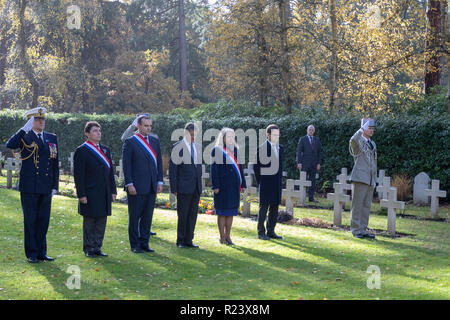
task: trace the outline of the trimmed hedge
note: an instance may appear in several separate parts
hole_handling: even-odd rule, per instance
[[[373,137],[378,149],[378,169],[386,169],[389,176],[401,173],[406,174],[413,179],[419,172],[424,171],[433,179],[439,179],[441,188],[449,195],[450,181],[450,128],[450,117],[446,115],[439,118],[427,118],[415,116],[390,117],[386,116],[376,118],[376,129]],[[335,115],[317,114],[312,116],[297,117],[293,116],[273,116],[269,118],[247,117],[230,117],[219,119],[195,119],[202,122],[203,132],[210,128],[220,129],[226,126],[236,129],[240,128],[244,130],[265,128],[270,123],[279,124],[281,131],[280,143],[285,146],[285,160],[284,167],[290,178],[298,178],[295,160],[298,139],[306,133],[306,129],[309,124],[315,124],[316,134],[322,142],[323,156],[323,163],[318,183],[319,188],[323,186],[331,187],[342,167],[348,167],[349,173],[353,165],[353,160],[348,151],[348,140],[359,127],[360,119],[357,115]],[[60,149],[60,160],[64,168],[68,167],[68,158],[71,152],[84,141],[83,129],[86,122],[90,120],[97,120],[102,126],[103,143],[111,147],[113,158],[117,164],[121,157],[122,143],[120,139],[123,132],[134,119],[134,115],[58,114],[50,113],[47,118],[46,131],[57,133]],[[188,115],[176,114],[153,114],[153,131],[159,136],[163,151],[168,157],[174,142],[170,140],[172,131],[178,128],[183,128],[185,123],[190,120]],[[24,125],[23,110],[16,111],[0,111],[0,144],[5,144],[9,137]],[[205,146],[211,143],[205,141]]]

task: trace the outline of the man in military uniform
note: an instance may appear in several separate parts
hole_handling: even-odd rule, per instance
[[[39,107],[28,111],[24,114],[28,117],[28,122],[15,134],[8,140],[6,146],[11,149],[20,149],[22,164],[20,174],[19,188],[24,219],[24,231],[25,253],[29,263],[36,263],[40,260],[51,261],[55,260],[47,255],[46,236],[49,224],[51,207],[51,201],[52,197],[58,190],[59,173],[58,162],[58,145],[56,135],[44,131],[45,125],[45,115],[47,111],[44,107]]]
[[[353,184],[353,195],[351,213],[351,230],[354,237],[361,238],[376,238],[373,234],[367,232],[371,204],[373,198],[373,194],[376,182],[377,170],[377,151],[375,143],[371,139],[374,132],[375,123],[373,119],[362,119],[361,123],[361,127],[352,137],[349,142],[349,150],[354,159],[354,165],[350,179]]]

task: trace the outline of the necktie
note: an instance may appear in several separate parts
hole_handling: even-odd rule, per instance
[[[41,133],[38,133],[39,145],[42,146],[43,144],[42,136]]]
[[[194,145],[195,144],[191,143],[191,153],[190,151],[191,155],[191,163],[194,164],[195,164],[194,160],[195,158],[194,149]]]
[[[313,137],[311,136],[309,138],[311,147],[313,150]]]
[[[374,147],[371,141],[369,140],[368,139],[368,143],[371,150],[375,149],[374,148]]]

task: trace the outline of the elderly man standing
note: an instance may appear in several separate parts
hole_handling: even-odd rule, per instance
[[[316,174],[320,167],[322,161],[321,154],[321,145],[319,137],[314,137],[315,129],[314,125],[309,125],[307,129],[307,134],[299,139],[296,158],[299,170],[307,172],[307,180],[311,180],[311,187],[308,188],[308,196],[310,202],[318,202],[314,198],[315,187],[316,179]]]
[[[368,224],[370,209],[373,197],[374,188],[376,183],[377,169],[377,151],[375,143],[370,139],[373,136],[375,123],[373,119],[362,119],[361,123],[361,127],[351,138],[349,142],[349,150],[354,159],[354,165],[350,179],[353,185],[353,195],[351,213],[351,231],[353,235],[358,238],[374,238],[376,237],[366,231]]]

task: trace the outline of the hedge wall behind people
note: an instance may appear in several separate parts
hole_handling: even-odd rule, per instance
[[[450,128],[450,116],[427,118],[414,116],[392,117],[376,117],[376,127],[373,139],[377,143],[378,153],[378,168],[387,170],[387,175],[406,174],[412,179],[420,172],[424,171],[433,179],[440,179],[441,190],[449,191],[450,185]],[[236,129],[240,128],[245,131],[252,128],[257,131],[272,123],[279,124],[281,132],[280,142],[285,148],[285,160],[284,167],[288,174],[288,178],[298,178],[295,160],[297,144],[300,137],[306,134],[306,127],[312,123],[316,129],[315,135],[321,139],[323,162],[319,175],[319,188],[330,189],[342,167],[347,167],[350,173],[353,164],[353,160],[348,151],[348,140],[359,127],[361,117],[354,115],[332,115],[319,114],[314,116],[297,117],[291,116],[273,116],[269,118],[247,117],[231,117],[219,119],[194,119],[202,122],[202,131],[212,128],[220,129],[226,126]],[[102,126],[102,143],[111,147],[113,158],[117,166],[121,156],[122,144],[120,137],[124,131],[134,119],[134,115],[58,114],[48,113],[45,131],[57,133],[60,149],[60,160],[64,169],[68,168],[68,158],[71,152],[85,140],[83,131],[85,123],[90,120],[97,120]],[[153,131],[159,136],[163,152],[168,158],[172,146],[171,135],[174,129],[183,128],[189,116],[180,114],[174,115],[158,114],[153,116]],[[23,117],[23,110],[15,111],[0,111],[0,144],[5,144],[8,138],[24,125],[26,121]],[[204,146],[208,145],[211,141],[205,141]],[[247,140],[247,156],[248,154],[248,138]]]

